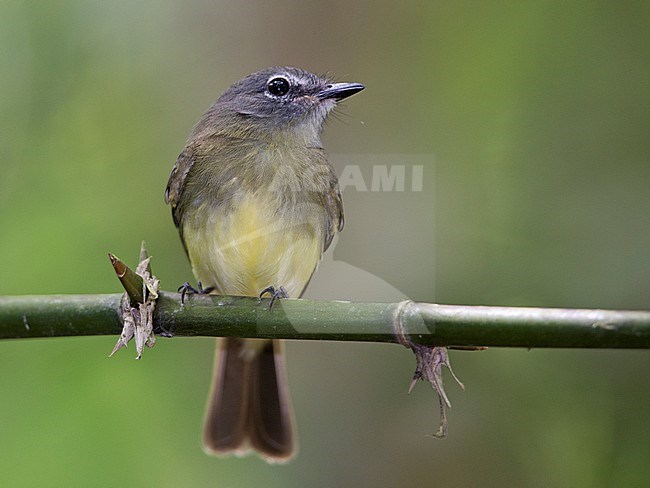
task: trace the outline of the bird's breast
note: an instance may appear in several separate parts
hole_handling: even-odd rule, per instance
[[[206,286],[213,286],[221,294],[245,295],[254,296],[268,286],[284,286],[290,296],[297,297],[302,293],[317,265],[322,253],[324,225],[324,210],[315,203],[295,202],[296,208],[286,208],[285,200],[273,192],[263,191],[239,196],[235,204],[220,209],[206,205],[198,209],[193,219],[188,219],[183,229],[183,236],[196,278]]]

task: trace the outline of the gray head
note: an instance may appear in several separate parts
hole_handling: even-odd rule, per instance
[[[318,134],[327,115],[335,106],[337,102],[364,89],[364,85],[357,83],[335,83],[331,80],[294,67],[270,67],[247,76],[236,83],[226,90],[205,115],[215,123],[214,117],[222,118],[242,129],[261,130],[272,132],[283,131],[287,129],[314,131]]]

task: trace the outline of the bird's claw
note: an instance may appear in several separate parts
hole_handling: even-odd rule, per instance
[[[277,299],[282,298],[290,298],[285,288],[281,286],[277,289],[273,286],[268,286],[259,293],[259,299],[261,300],[264,295],[269,294],[271,298],[269,305],[269,310],[272,309],[273,305]]]

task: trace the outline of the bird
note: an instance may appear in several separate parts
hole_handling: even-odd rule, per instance
[[[165,192],[165,200],[171,207],[173,218],[201,291],[222,295],[259,296],[270,292],[272,299],[299,298],[308,284],[322,256],[344,225],[344,211],[336,174],[322,146],[321,135],[326,118],[340,101],[364,89],[363,84],[337,82],[295,67],[275,66],[252,73],[230,86],[203,115],[194,127],[174,165]],[[203,437],[204,450],[209,454],[241,456],[254,451],[271,464],[288,462],[297,452],[296,424],[288,387],[283,344],[281,340],[229,338],[218,339],[212,386],[206,410]]]

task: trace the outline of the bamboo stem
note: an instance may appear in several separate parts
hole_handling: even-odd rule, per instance
[[[211,295],[190,295],[182,307],[178,293],[160,292],[154,315],[155,331],[169,331],[178,336],[228,336],[258,338],[379,342],[400,342],[400,334],[419,344],[443,346],[540,347],[579,348],[650,348],[650,311],[627,311],[438,305],[408,301],[396,303],[368,303],[279,299],[270,311],[268,301],[250,297],[230,297]],[[0,339],[16,338],[120,334],[121,328],[119,313],[120,294],[104,295],[0,296]]]

